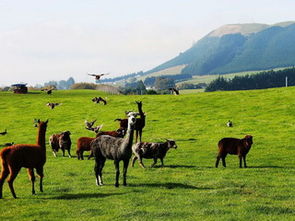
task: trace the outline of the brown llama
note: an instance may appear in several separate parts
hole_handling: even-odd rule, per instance
[[[0,157],[2,162],[2,168],[0,178],[0,199],[2,196],[3,184],[6,178],[10,175],[8,182],[10,190],[14,198],[17,198],[14,190],[13,183],[17,175],[22,167],[28,168],[28,173],[32,183],[32,194],[35,194],[34,181],[35,183],[34,167],[37,173],[40,177],[40,191],[43,192],[43,185],[42,183],[44,175],[43,171],[43,167],[46,161],[46,153],[45,138],[48,120],[44,122],[39,120],[37,120],[38,126],[37,144],[18,144],[4,148],[0,153]]]

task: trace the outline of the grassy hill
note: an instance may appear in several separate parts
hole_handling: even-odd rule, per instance
[[[283,22],[272,25],[260,24],[237,24],[225,25],[211,32],[200,40],[190,48],[177,56],[145,73],[148,74],[169,68],[181,65],[186,65],[181,74],[201,75],[216,74],[268,69],[273,68],[291,66],[295,64],[294,56],[295,52],[294,40],[295,32],[295,22]]]
[[[91,90],[57,91],[51,96],[35,93],[24,95],[17,95],[7,92],[0,92],[0,131],[8,128],[8,134],[0,137],[0,144],[13,141],[17,143],[35,143],[37,130],[33,126],[33,118],[49,119],[47,140],[51,134],[67,130],[72,132],[72,152],[75,156],[76,139],[82,136],[93,136],[92,132],[84,130],[84,120],[97,119],[98,124],[104,123],[104,130],[116,129],[119,125],[113,119],[124,116],[124,110],[136,110],[135,100],[143,100],[143,109],[147,115],[147,120],[143,135],[143,141],[162,141],[166,138],[175,138],[179,149],[169,151],[164,161],[165,167],[141,169],[137,163],[134,168],[129,167],[127,181],[129,186],[114,188],[115,172],[113,162],[107,160],[103,174],[105,186],[96,187],[93,169],[94,160],[79,161],[75,158],[61,157],[61,152],[55,159],[47,145],[47,161],[45,165],[44,193],[37,192],[35,196],[31,196],[31,184],[24,169],[22,169],[14,184],[19,200],[12,199],[7,183],[4,184],[4,199],[0,199],[0,220],[220,220],[293,220],[295,213],[295,175],[295,138],[295,112],[294,99],[295,87],[263,90],[188,94],[179,96],[166,95],[142,96],[106,95]],[[254,144],[247,158],[249,168],[239,169],[237,156],[227,156],[227,168],[214,168],[218,140],[224,137],[242,137],[247,134],[254,135]],[[108,97],[108,105],[98,105],[91,102],[91,98],[99,95]],[[64,104],[51,111],[45,104],[49,102],[61,102]],[[229,129],[225,124],[230,118],[235,126]],[[150,165],[153,161],[144,159],[145,165]]]

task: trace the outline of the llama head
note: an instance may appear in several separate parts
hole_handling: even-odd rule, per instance
[[[253,137],[251,135],[247,135],[243,138],[245,139],[242,139],[245,146],[245,147],[250,148],[252,146],[253,142]]]
[[[166,139],[166,140],[168,144],[168,148],[172,148],[177,149],[177,146],[175,141],[173,140]]]
[[[48,118],[46,121],[40,121],[40,119],[38,119],[37,122],[38,127],[43,130],[46,130],[48,122]]]
[[[134,112],[129,112],[127,116],[128,116],[128,128],[132,128],[133,129],[136,122],[136,117],[138,113]]]
[[[131,115],[135,117],[139,116],[141,115],[137,112],[131,111],[125,111],[126,116],[129,118],[130,114]]]

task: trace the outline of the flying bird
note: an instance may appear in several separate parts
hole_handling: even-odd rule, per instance
[[[94,124],[96,121],[96,120],[89,122],[86,120],[85,119],[85,124],[87,128],[92,128]]]
[[[108,75],[110,73],[104,74],[89,74],[88,72],[88,75],[96,77],[95,78],[95,80],[100,80],[101,77],[105,75]]]

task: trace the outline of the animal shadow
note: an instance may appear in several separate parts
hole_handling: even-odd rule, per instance
[[[162,165],[157,165],[153,167],[156,168],[163,168],[161,167],[166,168],[196,168],[196,166],[186,165],[168,165],[160,166]]]
[[[79,193],[75,194],[65,194],[57,196],[55,196],[49,199],[54,199],[71,200],[89,198],[102,198],[111,196],[127,194],[125,193],[110,193],[106,194],[102,193]]]
[[[130,187],[144,187],[159,188],[174,189],[178,188],[185,189],[201,189],[195,186],[181,183],[145,183],[143,184],[129,184]]]
[[[190,138],[186,139],[176,139],[176,141],[188,142],[192,141],[196,141],[198,139],[194,138]]]

